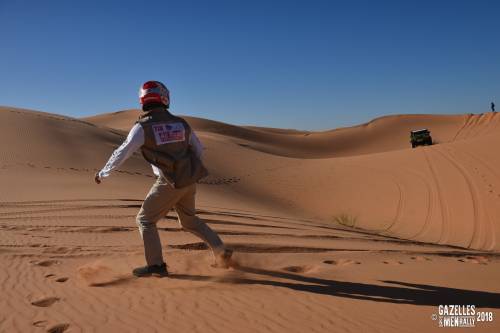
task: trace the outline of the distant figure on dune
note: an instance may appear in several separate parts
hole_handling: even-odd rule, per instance
[[[495,109],[495,103],[493,102],[491,102],[491,110],[492,112],[496,112]]]
[[[154,275],[167,276],[168,272],[162,254],[162,248],[156,224],[161,219],[166,216],[170,209],[174,208],[178,216],[181,226],[206,242],[212,250],[215,257],[217,266],[228,268],[232,254],[232,250],[226,248],[219,236],[207,225],[195,215],[195,204],[196,182],[208,174],[201,160],[203,148],[195,133],[184,119],[173,115],[169,111],[170,98],[168,89],[160,81],[148,81],[141,86],[140,93],[140,102],[144,112],[130,131],[127,138],[120,147],[115,150],[102,170],[95,174],[95,183],[100,184],[102,179],[108,176],[110,172],[118,167],[136,151],[140,148],[144,158],[152,165],[153,171],[158,178],[146,197],[136,218],[140,233],[143,240],[147,265],[133,270],[133,274],[138,277]]]

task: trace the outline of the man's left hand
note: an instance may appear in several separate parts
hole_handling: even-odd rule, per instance
[[[99,177],[99,173],[98,171],[95,175],[95,178],[94,179],[97,184],[100,184],[101,182],[100,175]]]

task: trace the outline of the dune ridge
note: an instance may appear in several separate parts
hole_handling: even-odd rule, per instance
[[[410,130],[430,127],[435,141],[443,143],[480,136],[486,134],[486,127],[498,122],[498,118],[490,119],[489,113],[484,115],[396,115],[380,117],[361,125],[318,132],[266,128],[251,126],[236,126],[216,121],[193,117],[185,117],[195,130],[206,134],[221,135],[242,146],[275,155],[300,158],[324,158],[353,156],[399,150],[408,148]],[[122,130],[127,132],[140,115],[140,110],[132,109],[83,118],[87,121],[97,125]]]

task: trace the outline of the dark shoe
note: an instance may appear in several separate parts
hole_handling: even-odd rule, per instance
[[[164,263],[160,265],[155,265],[147,266],[136,268],[133,270],[133,274],[137,277],[142,277],[151,276],[153,275],[163,277],[168,275],[167,267],[165,263]]]
[[[221,268],[230,268],[228,267],[234,266],[234,262],[232,260],[233,250],[231,249],[225,249],[223,253],[217,256],[216,257],[216,262],[214,266],[214,267]]]

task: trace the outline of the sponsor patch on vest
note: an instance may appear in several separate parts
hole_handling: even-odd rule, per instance
[[[153,124],[152,127],[154,133],[155,139],[157,145],[161,145],[165,144],[185,141],[185,130],[184,125],[180,122],[175,123],[165,123]]]

